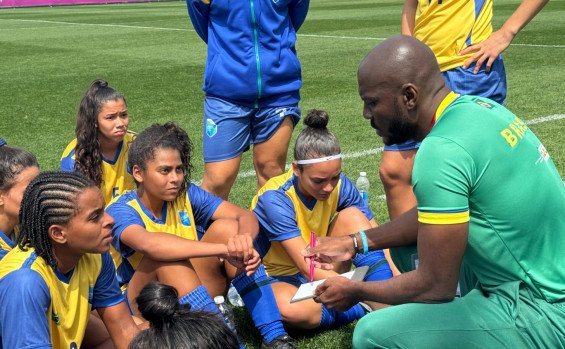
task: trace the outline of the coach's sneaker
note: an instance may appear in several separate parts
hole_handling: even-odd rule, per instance
[[[263,339],[261,347],[261,349],[295,349],[297,348],[296,343],[294,339],[287,335],[282,335],[278,337],[277,337],[272,341],[267,343],[265,339]]]

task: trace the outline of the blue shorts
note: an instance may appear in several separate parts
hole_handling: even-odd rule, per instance
[[[304,283],[306,283],[311,282],[305,278],[301,273],[298,273],[293,275],[279,276],[270,276],[270,278],[271,284],[279,282],[284,282],[292,285],[297,287],[297,288]]]
[[[217,162],[231,159],[236,157],[249,149],[250,145],[267,141],[275,134],[286,116],[292,116],[293,125],[297,124],[300,119],[301,112],[297,105],[289,106],[258,108],[251,108],[235,104],[219,98],[209,96],[205,98],[204,109],[203,154],[205,162]]]
[[[502,105],[505,103],[507,91],[506,73],[502,57],[500,54],[491,66],[491,70],[488,74],[485,70],[485,62],[481,67],[478,73],[474,75],[475,61],[471,66],[466,69],[459,67],[451,69],[442,73],[448,87],[456,93],[463,95],[473,95],[488,98]]]
[[[387,151],[405,151],[414,149],[418,149],[420,147],[421,143],[413,140],[409,140],[405,142],[400,144],[384,145],[384,150]]]
[[[123,293],[125,300],[126,305],[128,309],[129,310],[131,315],[134,315],[133,309],[131,307],[130,302],[129,304],[128,293],[129,285],[128,285]]]

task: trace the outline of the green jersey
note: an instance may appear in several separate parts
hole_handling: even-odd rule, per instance
[[[475,274],[483,287],[495,287],[510,281],[523,281],[539,297],[549,302],[565,300],[565,259],[562,251],[565,246],[565,188],[558,172],[548,153],[540,141],[524,123],[507,109],[488,99],[472,96],[460,96],[452,93],[447,96],[438,109],[434,126],[417,153],[413,171],[413,185],[418,204],[419,222],[429,224],[453,224],[469,222],[469,233],[465,261]]]

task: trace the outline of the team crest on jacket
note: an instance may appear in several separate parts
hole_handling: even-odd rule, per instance
[[[209,137],[213,137],[217,132],[217,125],[211,119],[207,119],[206,122],[205,129],[206,127],[206,133]]]
[[[178,212],[182,225],[190,227],[191,225],[190,218],[187,212]]]

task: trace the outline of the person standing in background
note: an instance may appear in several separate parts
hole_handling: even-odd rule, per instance
[[[188,12],[195,30],[208,46],[203,89],[206,94],[204,105],[203,151],[205,170],[201,187],[207,191],[226,200],[239,170],[242,155],[253,143],[253,162],[258,181],[257,189],[261,188],[268,179],[284,172],[287,152],[292,132],[301,115],[298,103],[300,99],[299,90],[302,84],[300,63],[295,50],[296,33],[305,20],[310,0],[286,0],[282,1],[260,0],[239,1],[215,0],[187,0]]]
[[[501,54],[509,45],[518,32],[528,24],[546,4],[549,0],[524,0],[499,30],[494,32],[491,25],[493,0],[458,1],[448,0],[406,0],[403,8],[401,24],[402,34],[415,37],[433,50],[447,86],[456,93],[464,95],[474,95],[489,98],[503,105],[506,100],[506,74]],[[384,185],[390,219],[395,218],[417,205],[412,189],[411,175],[416,153],[421,143],[409,140],[402,144],[385,145],[380,170],[380,177]]]

